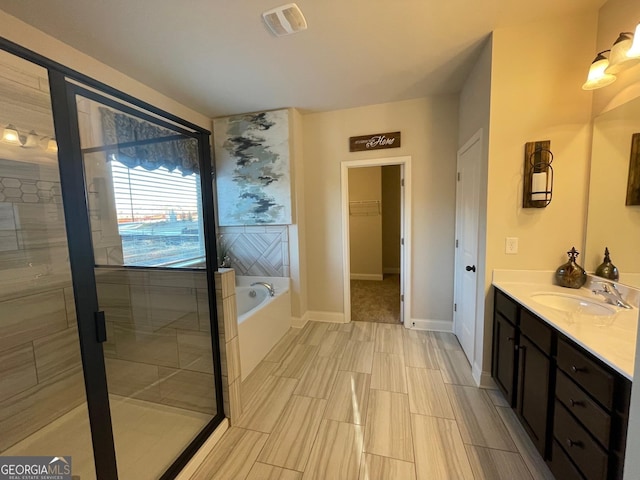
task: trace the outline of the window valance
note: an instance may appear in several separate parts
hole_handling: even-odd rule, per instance
[[[108,159],[115,155],[115,159],[130,168],[134,168],[138,166],[150,171],[163,167],[170,171],[178,170],[185,176],[199,172],[198,145],[196,139],[187,137],[177,138],[177,133],[114,111],[108,108],[100,107],[104,145],[114,145],[114,149],[109,152]]]

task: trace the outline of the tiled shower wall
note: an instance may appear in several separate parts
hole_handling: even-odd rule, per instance
[[[107,321],[107,340],[104,347],[109,393],[204,413],[215,414],[215,397],[209,308],[206,275],[205,271],[187,271],[148,269],[101,268],[97,267],[96,276],[99,302]]]
[[[85,399],[74,304],[57,165],[0,160],[0,298],[0,453],[82,403]]]
[[[289,277],[290,273],[288,226],[243,226],[219,227],[220,244],[219,251],[227,251],[227,255],[231,258],[231,267],[235,269],[237,275],[256,276]]]

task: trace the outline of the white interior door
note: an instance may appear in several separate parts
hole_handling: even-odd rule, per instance
[[[470,363],[473,364],[475,337],[476,298],[477,280],[479,202],[482,146],[480,131],[458,151],[457,160],[456,221],[455,289],[454,300],[454,331]]]

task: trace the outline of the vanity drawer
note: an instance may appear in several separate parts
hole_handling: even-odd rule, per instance
[[[525,335],[547,355],[551,355],[552,330],[547,324],[525,309],[521,310],[520,325],[521,333]]]
[[[586,390],[592,396],[609,410],[611,410],[613,405],[614,376],[604,368],[588,357],[586,353],[569,344],[562,337],[558,343],[557,363],[559,368],[563,370],[567,375]]]
[[[502,314],[507,320],[515,325],[517,324],[518,314],[518,305],[500,290],[496,289],[495,300],[495,310]]]
[[[567,480],[584,480],[582,474],[578,471],[569,458],[559,445],[558,441],[554,439],[552,445],[551,460],[547,462],[550,469],[556,479]]]
[[[578,467],[587,480],[603,480],[607,478],[608,455],[591,437],[587,431],[576,421],[560,402],[556,401],[555,406],[554,429],[554,436],[558,442],[562,444],[568,455]]]
[[[609,443],[611,423],[611,418],[609,414],[599,406],[579,387],[574,383],[562,372],[558,372],[556,388],[556,396],[567,408],[591,433],[605,448],[609,448]]]

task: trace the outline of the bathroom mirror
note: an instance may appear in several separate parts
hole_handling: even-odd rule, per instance
[[[605,247],[609,249],[612,263],[617,267],[620,273],[620,283],[640,288],[640,205],[630,206],[626,204],[632,141],[633,134],[640,133],[640,98],[636,98],[596,117],[594,122],[587,227],[584,261],[587,272],[592,273],[602,263]]]

